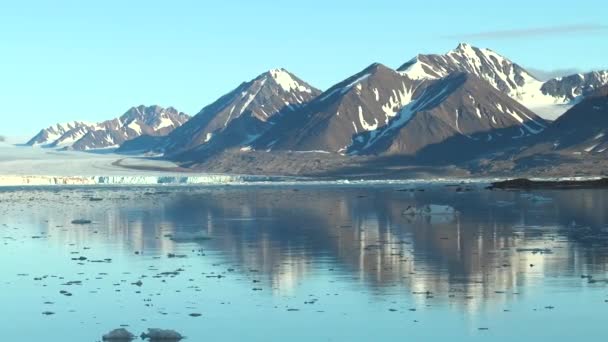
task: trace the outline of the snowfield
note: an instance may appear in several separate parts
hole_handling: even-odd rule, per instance
[[[0,148],[0,186],[45,185],[90,185],[105,184],[130,185],[183,184],[212,184],[248,181],[248,176],[207,174],[203,173],[166,172],[161,169],[168,169],[178,166],[171,162],[140,157],[130,157],[109,153],[90,153],[71,151],[60,151],[49,149],[26,147],[19,147],[2,144]],[[115,164],[119,161],[122,166],[138,167],[138,169],[126,168]]]
[[[134,166],[139,164],[143,166],[164,168],[177,166],[175,164],[164,161],[133,157],[126,158],[120,155],[109,153],[89,153],[73,151],[61,151],[50,149],[10,146],[0,146],[0,175],[23,175],[70,176],[118,175],[141,174],[141,170],[134,170],[112,165],[119,160],[124,159],[123,165]]]

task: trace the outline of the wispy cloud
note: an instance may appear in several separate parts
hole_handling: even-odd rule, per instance
[[[546,36],[560,35],[564,34],[603,33],[608,33],[608,25],[594,24],[580,24],[578,25],[570,25],[546,27],[529,28],[523,29],[501,30],[488,31],[472,33],[459,34],[443,36],[443,38],[450,39],[505,39],[522,38]]]

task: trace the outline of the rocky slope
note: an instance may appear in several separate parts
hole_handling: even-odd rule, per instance
[[[470,157],[477,153],[489,152],[502,146],[512,144],[514,140],[541,133],[547,124],[543,119],[501,92],[487,85],[487,83],[470,74],[456,73],[437,81],[425,88],[421,94],[399,111],[396,117],[385,126],[376,130],[356,134],[353,144],[348,148],[351,154],[417,155],[421,157],[443,161],[452,160],[459,161]]]
[[[332,87],[302,108],[296,114],[280,119],[268,132],[252,143],[252,149],[273,151],[280,150],[345,152],[352,143],[352,139],[356,134],[379,129],[388,124],[405,105],[411,102],[412,98],[418,93],[420,84],[426,82],[414,81],[381,64],[374,64],[369,67]]]
[[[559,118],[542,134],[537,137],[526,142],[527,146],[525,150],[525,154],[564,151],[576,155],[588,154],[599,155],[605,155],[608,150],[608,86],[602,86],[592,93]]]
[[[294,75],[283,69],[274,69],[260,75],[251,81],[243,83],[238,87],[203,109],[187,123],[153,146],[147,146],[147,150],[153,150],[170,155],[175,156],[187,151],[191,154],[204,154],[208,150],[217,151],[232,147],[246,146],[271,127],[278,117],[289,116],[318,95],[320,91],[311,86]],[[126,151],[139,142],[132,142],[120,150]]]
[[[608,176],[608,163],[605,158],[608,153],[608,85],[598,89],[572,108],[558,119],[541,134],[521,140],[517,143],[504,148],[500,153],[471,161],[467,166],[474,174],[501,175],[524,174],[537,177],[577,176]]]

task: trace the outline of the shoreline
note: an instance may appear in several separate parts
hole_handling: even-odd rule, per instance
[[[98,187],[121,186],[156,186],[160,187],[177,186],[320,186],[377,186],[434,184],[439,185],[461,185],[470,184],[482,186],[490,190],[522,190],[555,189],[608,188],[608,178],[590,177],[532,178],[526,178],[510,179],[502,177],[470,177],[466,178],[448,177],[400,179],[357,179],[337,178],[331,179],[325,178],[253,175],[172,173],[162,174],[147,174],[143,173],[139,175],[87,175],[83,176],[75,175],[64,176],[52,175],[0,175],[0,189],[14,187]]]
[[[568,179],[566,178],[553,180],[531,179],[523,178],[511,179],[502,181],[494,182],[487,188],[491,190],[558,190],[581,189],[604,189],[608,188],[608,178],[598,178],[600,177],[592,179]]]

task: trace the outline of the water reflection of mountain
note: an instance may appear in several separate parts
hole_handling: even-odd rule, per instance
[[[279,287],[283,284],[295,284],[312,269],[311,263],[325,262],[339,274],[363,282],[378,291],[402,290],[440,294],[451,293],[461,299],[497,296],[497,292],[514,292],[517,286],[545,275],[575,275],[588,270],[589,265],[606,264],[606,256],[599,258],[560,237],[559,226],[572,221],[604,224],[604,214],[595,215],[603,205],[603,197],[595,193],[577,193],[575,197],[584,200],[585,205],[571,204],[571,194],[559,192],[536,198],[524,194],[481,191],[458,193],[452,189],[442,188],[431,191],[419,192],[398,192],[393,189],[377,190],[330,190],[278,191],[272,190],[220,193],[178,197],[172,205],[192,222],[208,222],[209,233],[216,237],[208,246],[219,251],[231,262],[265,274]],[[460,214],[452,217],[403,217],[402,211],[410,205],[420,206],[426,204],[438,204],[453,206]],[[516,248],[552,248],[552,255],[517,252]]]
[[[173,252],[178,247],[164,235],[177,231],[206,231],[213,239],[201,244],[207,253],[216,255],[239,271],[259,279],[264,278],[278,293],[286,293],[320,269],[353,283],[363,284],[375,292],[421,292],[421,300],[430,295],[465,303],[478,303],[487,298],[498,300],[518,291],[519,285],[540,281],[545,276],[565,276],[578,279],[582,273],[604,272],[608,257],[605,249],[588,247],[566,239],[559,227],[573,222],[602,229],[608,219],[605,211],[608,192],[600,190],[546,192],[530,194],[515,192],[494,192],[482,190],[457,192],[455,187],[434,187],[423,191],[397,191],[393,188],[375,189],[326,189],[304,188],[300,190],[264,188],[214,189],[183,189],[166,192],[135,190],[83,190],[31,193],[0,193],[0,214],[16,216],[25,212],[30,216],[18,218],[47,228],[51,243],[63,244],[101,240],[111,244],[125,244],[129,252],[144,250],[162,254]],[[459,215],[423,216],[403,216],[402,211],[409,206],[422,206],[429,204],[449,206],[458,211]],[[79,217],[92,218],[97,224],[87,229],[65,228],[70,220]],[[553,255],[517,252],[517,248],[551,248]],[[104,197],[103,201],[88,201],[89,197]]]

